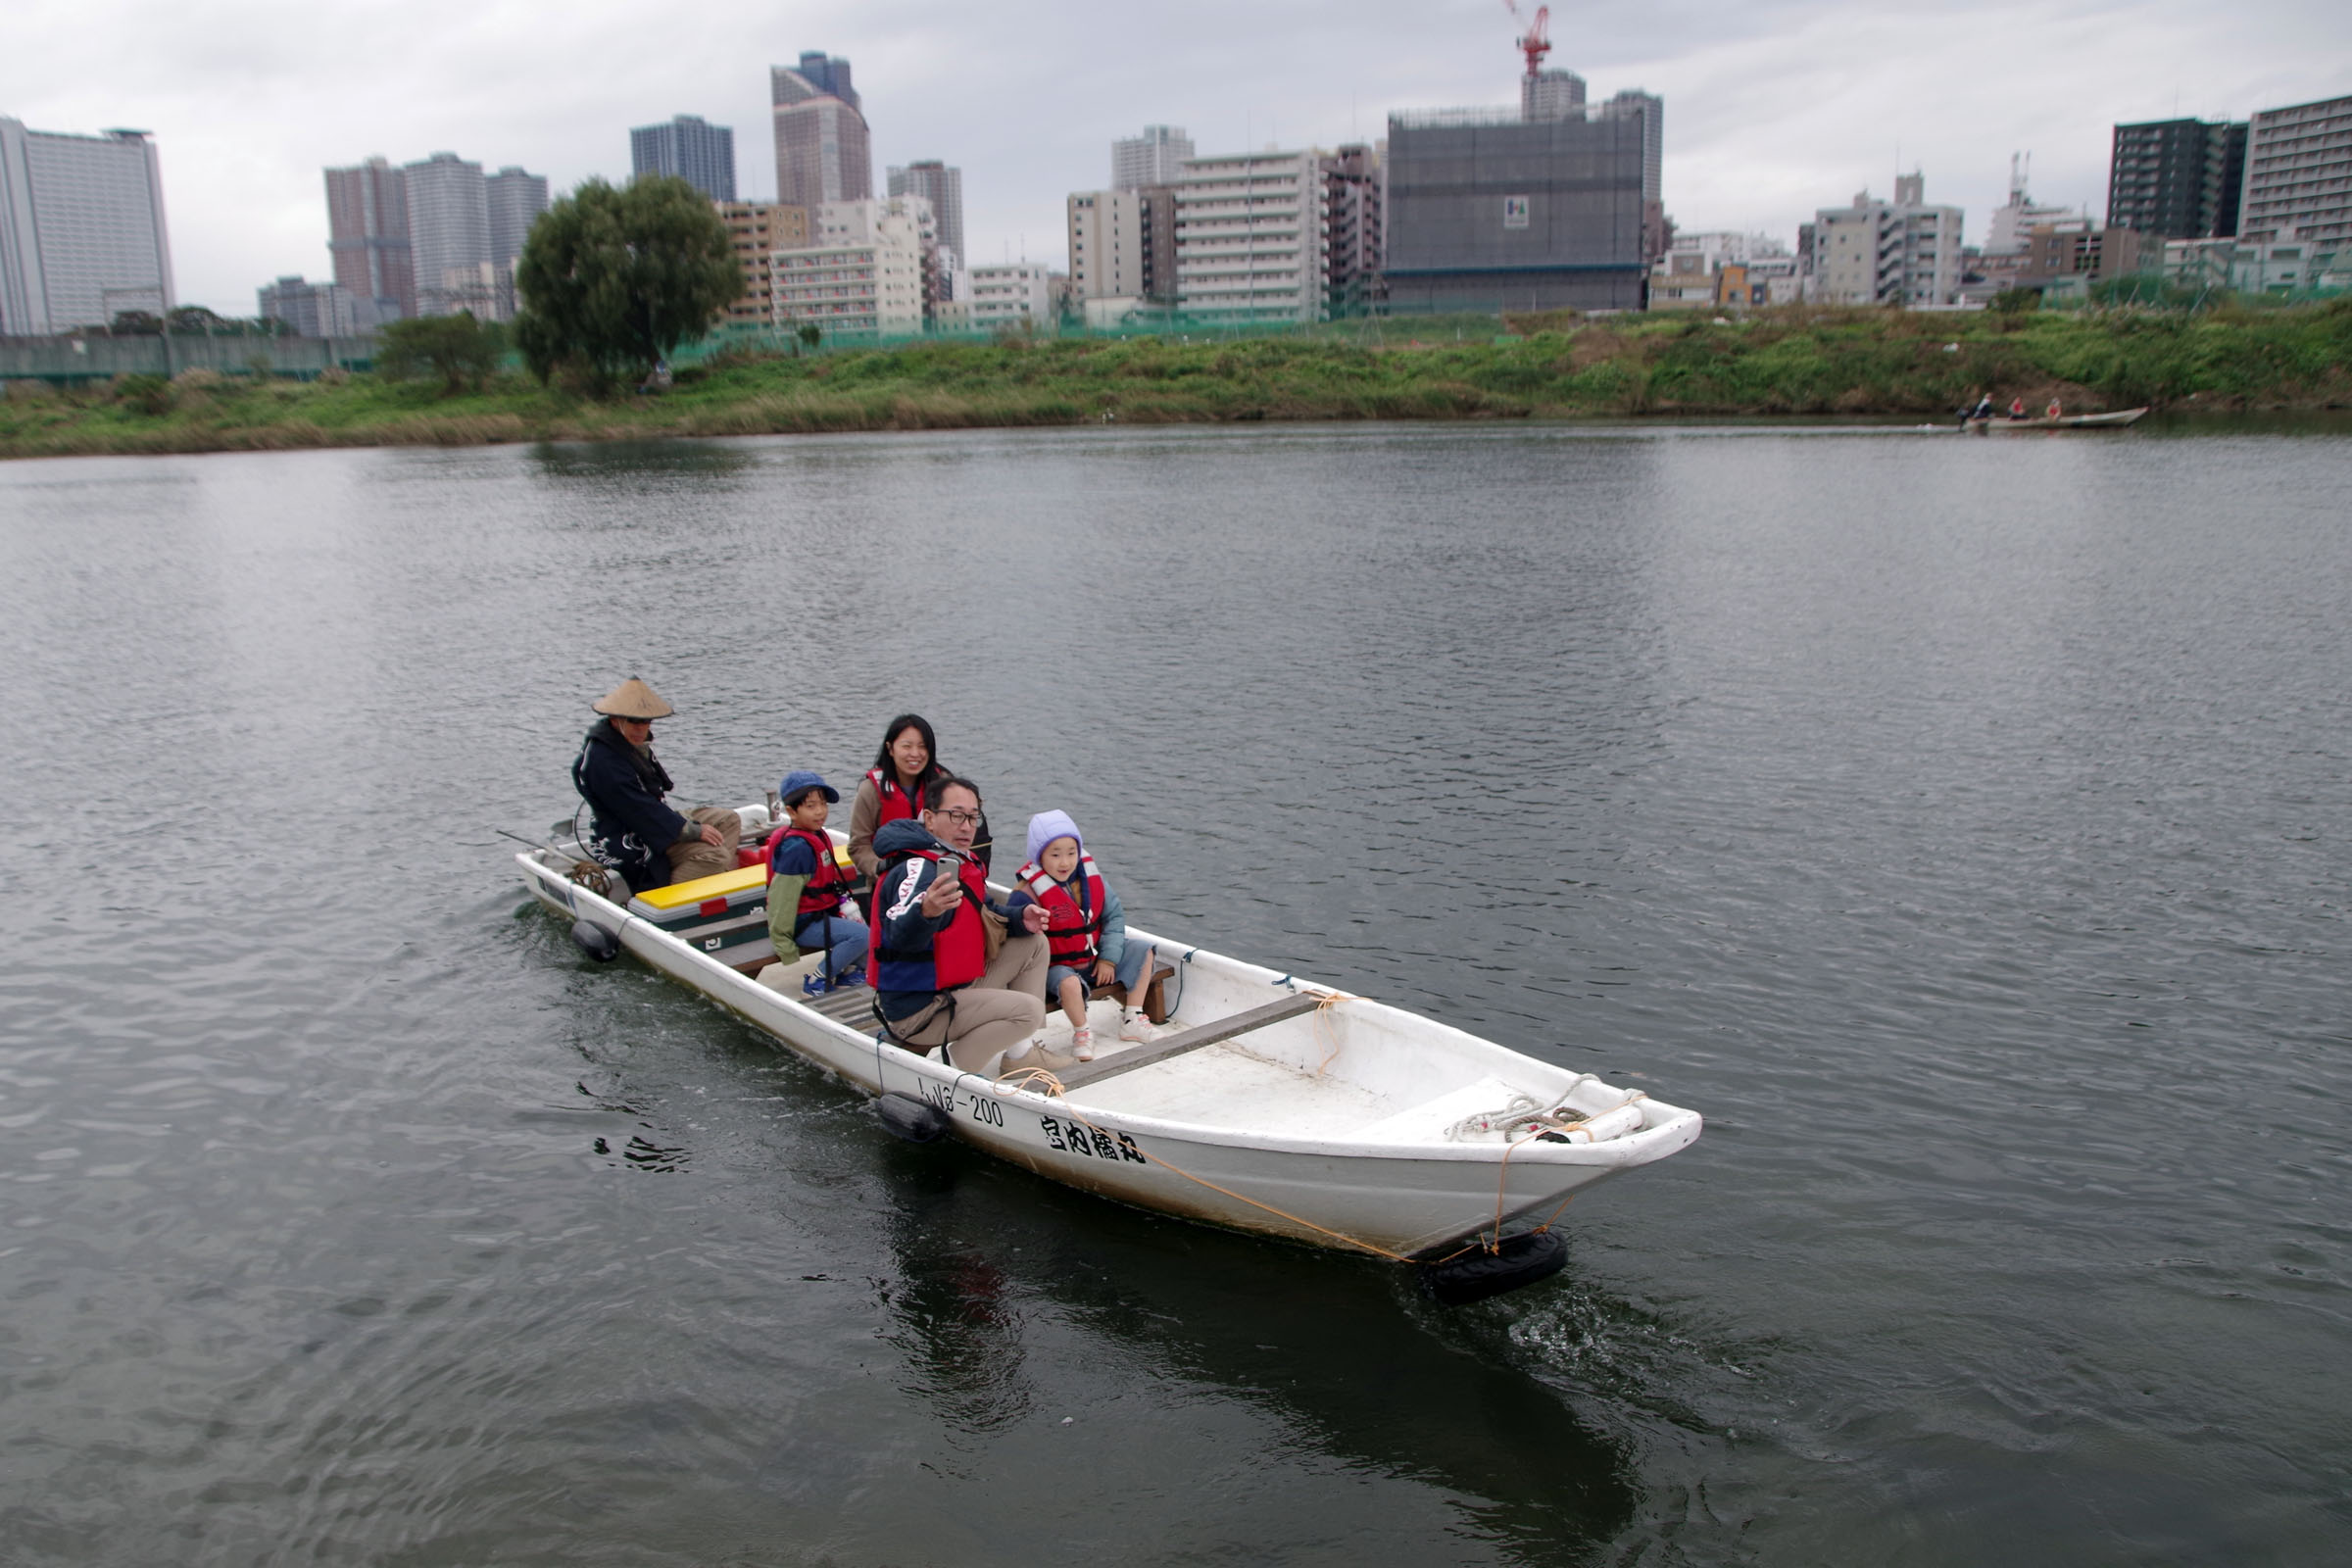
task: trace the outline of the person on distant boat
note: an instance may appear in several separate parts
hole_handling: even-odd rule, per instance
[[[593,858],[621,875],[633,893],[734,869],[741,831],[740,815],[731,809],[701,807],[682,814],[667,805],[664,798],[674,786],[650,747],[654,721],[674,714],[674,710],[639,678],[632,676],[591,706],[604,716],[588,733],[571,768],[574,785],[591,809],[591,820],[585,848]]]
[[[970,853],[982,815],[982,799],[974,783],[946,773],[926,785],[920,816],[884,823],[873,840],[882,865],[869,913],[868,977],[885,1029],[895,1041],[921,1054],[946,1046],[950,1063],[961,1070],[993,1074],[1032,1066],[1057,1071],[1075,1058],[1035,1045],[1045,1017],[1048,913],[1026,892],[1016,891],[1002,908],[990,905],[985,872]],[[992,913],[1008,931],[993,960],[987,953]]]
[[[1994,416],[1995,411],[1989,392],[1984,392],[1974,406],[1965,411],[1962,416],[1962,424],[1978,421],[1987,421]]]
[[[793,948],[824,951],[827,961],[816,984],[826,991],[861,982],[868,944],[868,928],[852,916],[854,872],[840,864],[825,825],[831,804],[839,802],[838,793],[813,771],[796,770],[783,777],[778,794],[787,816],[767,842],[770,874],[768,907],[769,931],[779,956],[788,960]]]
[[[2059,400],[2054,396],[2046,407],[2044,417],[2055,420],[2062,416],[2061,405]]]
[[[2013,420],[2024,420],[2029,416],[2027,407],[2023,402],[2022,395],[2014,396],[2008,411],[2008,417]]]
[[[894,821],[914,819],[918,814],[925,785],[946,773],[936,760],[937,745],[933,727],[920,715],[905,712],[891,720],[872,767],[863,775],[854,799],[849,829],[849,849],[854,864],[869,882],[879,873],[879,859],[872,846],[879,828]]]
[[[1152,1025],[1144,1010],[1145,984],[1155,955],[1152,946],[1127,942],[1122,905],[1086,850],[1075,822],[1065,811],[1051,810],[1032,816],[1026,832],[1028,858],[1016,873],[1016,881],[1030,890],[1049,914],[1046,936],[1051,957],[1045,992],[1059,1004],[1073,1027],[1071,1051],[1079,1062],[1094,1059],[1094,1039],[1086,1010],[1091,987],[1116,981],[1126,992],[1119,1034],[1122,1041],[1143,1042],[1152,1038]]]

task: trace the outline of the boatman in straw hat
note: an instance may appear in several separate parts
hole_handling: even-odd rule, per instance
[[[632,676],[591,706],[603,718],[588,733],[572,768],[573,782],[593,813],[586,849],[600,862],[619,873],[634,892],[734,870],[742,824],[735,810],[702,807],[682,814],[663,801],[673,784],[651,749],[653,723],[675,710],[639,678]]]

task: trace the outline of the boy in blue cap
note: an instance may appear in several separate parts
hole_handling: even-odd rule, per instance
[[[786,815],[767,845],[771,877],[768,900],[769,930],[780,958],[788,960],[791,947],[825,950],[828,962],[820,975],[810,976],[804,989],[813,995],[860,981],[869,940],[868,928],[849,915],[854,874],[838,862],[833,842],[825,830],[830,804],[839,803],[839,794],[814,771],[795,770],[784,777],[778,791]]]

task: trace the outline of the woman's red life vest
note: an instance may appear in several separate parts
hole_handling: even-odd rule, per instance
[[[1016,875],[1050,913],[1047,935],[1051,964],[1079,969],[1096,960],[1105,918],[1105,886],[1092,856],[1082,851],[1075,877],[1084,879],[1085,907],[1066,885],[1053,878],[1033,861],[1022,865]]]
[[[877,766],[868,770],[864,777],[876,787],[878,806],[875,830],[895,820],[913,819],[921,809],[919,800],[901,787],[894,775]],[[917,790],[922,785],[918,779]]]
[[[772,881],[775,855],[787,837],[807,843],[814,856],[815,869],[805,882],[798,905],[796,922],[814,916],[836,914],[847,903],[853,875],[839,864],[831,838],[821,829],[800,828],[787,823],[768,839],[766,847]]]
[[[949,926],[933,934],[929,950],[895,950],[884,947],[886,910],[880,900],[893,885],[892,870],[906,860],[939,861],[938,851],[909,850],[893,855],[876,884],[867,926],[872,934],[868,957],[868,981],[877,991],[944,992],[962,988],[981,978],[988,966],[981,910],[987,900],[986,870],[967,858],[956,861],[962,894]],[[898,885],[903,901],[918,874],[911,869]]]

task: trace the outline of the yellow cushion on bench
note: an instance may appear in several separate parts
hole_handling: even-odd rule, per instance
[[[646,904],[660,909],[670,909],[714,899],[722,899],[744,891],[764,886],[768,879],[768,868],[761,863],[718,874],[649,890],[636,896]]]

